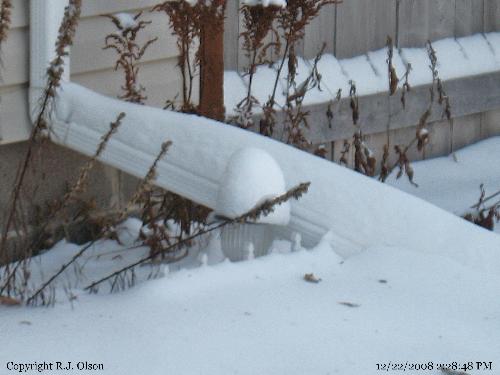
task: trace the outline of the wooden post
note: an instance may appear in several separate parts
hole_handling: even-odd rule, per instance
[[[202,17],[200,39],[200,90],[199,111],[200,115],[217,120],[223,121],[225,117],[224,98],[223,84],[224,82],[224,16],[226,4],[226,0],[212,0],[211,4],[205,6]]]

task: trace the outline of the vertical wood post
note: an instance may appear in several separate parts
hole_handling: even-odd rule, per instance
[[[222,121],[225,117],[224,98],[224,92],[223,88],[224,78],[224,16],[226,4],[226,0],[212,0],[211,4],[206,6],[203,12],[201,25],[200,44],[200,91],[199,112],[203,116]]]

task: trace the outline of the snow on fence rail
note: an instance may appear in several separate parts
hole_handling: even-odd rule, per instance
[[[304,102],[309,112],[308,121],[310,128],[304,130],[307,139],[315,144],[349,138],[353,135],[352,116],[349,100],[349,81],[353,81],[356,85],[359,97],[360,117],[359,121],[365,134],[373,134],[383,132],[389,129],[398,129],[416,125],[429,104],[429,86],[433,82],[426,48],[405,48],[394,51],[393,63],[399,78],[403,77],[408,63],[412,65],[412,69],[409,75],[409,82],[412,88],[406,98],[406,111],[401,108],[400,95],[388,96],[387,47],[356,57],[339,60],[332,55],[324,55],[317,66],[322,76],[321,91],[317,88],[307,93]],[[500,32],[477,34],[457,39],[447,38],[432,43],[438,57],[438,70],[450,100],[453,118],[500,108]],[[226,71],[225,84],[225,97],[226,109],[229,116],[234,115],[234,109],[240,100],[247,94],[247,78],[232,71]],[[260,66],[254,77],[253,94],[261,104],[266,102],[275,76],[275,67]],[[297,82],[307,76],[312,65],[312,61],[299,58]],[[439,121],[443,118],[441,109],[435,102],[429,122]],[[332,102],[336,108],[333,123],[326,115],[328,107]],[[283,134],[282,121],[278,121],[278,128],[275,135],[279,140]],[[336,98],[339,88],[343,98],[337,105]],[[281,104],[285,103],[285,97],[278,95],[277,102]],[[399,83],[399,89],[404,84],[402,79]],[[287,79],[284,72],[282,81]]]
[[[298,201],[292,203],[290,223],[280,235],[291,240],[299,232],[306,246],[315,245],[325,236],[339,254],[345,257],[355,254],[375,245],[401,247],[429,253],[438,253],[456,260],[465,265],[496,273],[500,267],[498,252],[500,245],[499,237],[419,199],[329,162],[263,136],[205,118],[131,104],[99,95],[75,84],[67,83],[59,90],[58,99],[51,129],[52,138],[55,142],[88,155],[93,155],[102,135],[107,132],[109,125],[121,111],[128,114],[118,132],[108,144],[100,161],[142,178],[166,139],[174,142],[164,160],[159,163],[156,184],[210,208],[215,208],[220,181],[230,157],[240,148],[255,147],[266,151],[277,161],[283,171],[288,187],[307,181],[311,182],[310,192]]]

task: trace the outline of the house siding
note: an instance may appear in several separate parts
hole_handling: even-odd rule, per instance
[[[123,74],[114,70],[115,55],[112,50],[102,50],[105,36],[115,29],[110,20],[100,16],[107,13],[144,11],[143,19],[155,21],[139,34],[142,41],[158,36],[158,41],[150,46],[141,63],[139,76],[140,82],[146,89],[147,104],[162,107],[167,99],[174,99],[180,88],[180,75],[177,69],[177,48],[175,39],[168,29],[168,20],[163,13],[149,12],[153,5],[157,4],[159,0],[121,0],[117,1],[85,0],[82,6],[82,15],[75,39],[71,57],[71,80],[98,92],[111,96],[119,96],[123,82]],[[32,128],[29,113],[28,95],[29,85],[29,0],[13,0],[13,9],[11,30],[7,40],[3,47],[3,79],[0,83],[0,212],[5,212],[8,202],[17,167],[25,155],[28,145],[27,140]],[[73,182],[87,158],[73,151],[48,142],[42,146],[42,160],[36,165],[39,174],[48,176],[44,181],[27,181],[28,184],[39,184],[39,189],[33,203],[43,206],[45,202],[62,197],[70,182]],[[92,170],[86,197],[96,197],[98,206],[105,208],[124,202],[137,185],[137,180],[113,168],[99,164]],[[0,215],[0,227],[4,216]]]
[[[180,90],[180,75],[177,70],[177,50],[176,41],[168,28],[168,20],[164,14],[156,12],[151,13],[150,9],[159,2],[155,0],[125,0],[117,1],[85,0],[82,6],[82,15],[75,39],[71,57],[71,80],[98,92],[112,96],[120,96],[123,74],[114,70],[116,54],[111,50],[102,50],[105,36],[114,31],[114,24],[100,15],[119,12],[144,12],[143,19],[154,21],[140,35],[140,40],[144,41],[158,36],[158,41],[149,47],[140,64],[139,83],[146,87],[147,105],[163,106],[166,101],[174,99]],[[12,30],[3,48],[3,80],[0,84],[0,145],[27,140],[31,129],[28,104],[29,70],[29,0],[13,0]]]

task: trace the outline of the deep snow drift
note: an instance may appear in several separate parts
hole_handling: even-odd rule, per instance
[[[500,173],[496,173],[496,166],[500,165],[500,137],[493,137],[461,149],[448,156],[412,163],[415,174],[415,180],[420,184],[417,189],[405,179],[396,180],[394,175],[389,177],[387,183],[408,193],[419,197],[457,215],[461,216],[470,211],[472,205],[477,204],[480,194],[480,185],[483,183],[487,196],[500,190]],[[490,203],[496,202],[492,199]]]
[[[168,268],[140,267],[138,286],[118,294],[107,295],[103,286],[99,295],[86,295],[81,287],[145,255],[147,248],[127,249],[110,241],[100,242],[79,261],[79,266],[66,271],[59,284],[71,302],[65,302],[63,293],[54,309],[0,309],[0,364],[61,361],[101,363],[109,374],[312,374],[378,374],[377,365],[392,363],[433,365],[426,373],[439,375],[438,366],[479,361],[499,362],[500,344],[496,333],[500,331],[498,287],[500,283],[500,237],[463,220],[427,202],[316,157],[264,137],[206,119],[121,102],[98,95],[74,84],[64,84],[60,91],[51,135],[55,141],[92,156],[102,135],[122,110],[128,115],[108,146],[102,160],[139,177],[146,171],[166,139],[174,142],[165,160],[160,163],[157,184],[215,209],[221,181],[234,153],[246,147],[260,148],[276,160],[288,188],[302,182],[311,182],[310,191],[299,202],[292,202],[290,222],[273,246],[273,254],[246,262],[212,264],[216,252],[220,256],[220,236],[212,236],[183,266],[192,268],[174,272]],[[77,246],[61,243],[53,250],[34,260],[33,278],[45,279],[78,251]],[[377,61],[382,61],[383,53],[374,53],[354,61],[333,63],[335,71],[345,72],[355,65],[375,74],[367,91],[384,82],[377,75]],[[467,58],[468,41],[443,43],[442,50],[453,49],[454,58]],[[139,223],[129,220],[121,231],[133,241]],[[415,166],[416,177],[423,187],[426,168]],[[320,243],[312,252],[301,247],[296,233],[303,235],[305,247]],[[141,283],[150,273],[160,278]],[[313,281],[321,279],[317,284],[303,279],[307,273]],[[407,59],[402,52],[399,67]],[[450,77],[462,72],[450,71]]]
[[[54,141],[92,156],[102,135],[106,133],[110,123],[123,111],[127,115],[117,133],[108,144],[102,158],[104,162],[137,176],[142,176],[152,163],[165,140],[171,140],[173,144],[164,160],[159,163],[156,184],[214,209],[219,185],[230,158],[236,151],[246,147],[261,148],[275,159],[283,172],[288,189],[304,182],[312,182],[309,191],[300,201],[291,202],[291,220],[283,234],[286,239],[292,240],[296,232],[300,233],[306,246],[316,245],[327,232],[331,231],[331,245],[338,254],[347,257],[374,246],[405,248],[414,251],[444,255],[465,265],[489,272],[497,272],[500,267],[498,252],[500,238],[424,201],[334,164],[263,136],[200,117],[131,104],[102,96],[74,84],[65,84],[60,91],[51,134]]]
[[[493,361],[495,366],[500,358],[500,342],[496,333],[500,331],[498,287],[500,280],[498,276],[476,272],[445,257],[396,248],[374,247],[343,262],[326,244],[313,251],[302,250],[291,254],[275,254],[245,262],[229,263],[172,273],[158,280],[146,282],[119,294],[88,295],[76,292],[77,299],[49,309],[8,309],[0,307],[0,363],[5,371],[6,362],[72,361],[74,367],[80,361],[103,364],[106,374],[116,375],[129,374],[198,374],[211,375],[230,374],[267,375],[340,374],[344,375],[377,374],[377,363],[433,363],[434,370],[424,372],[431,375],[443,375],[437,368],[438,364],[465,363],[471,361]],[[90,254],[83,259],[85,275],[90,276],[122,262],[118,255],[131,259],[127,252],[118,253],[109,243],[99,247],[110,255]],[[70,256],[73,250],[67,244],[54,253],[51,260]],[[312,273],[322,281],[308,284],[303,278],[306,273]],[[421,371],[405,371],[409,374],[421,374]]]
[[[123,247],[112,241],[101,241],[78,261],[79,266],[67,270],[59,282],[59,301],[53,309],[0,308],[0,364],[4,370],[7,363],[71,362],[75,369],[66,373],[81,373],[75,368],[79,362],[102,364],[107,374],[207,374],[289,375],[318,374],[367,375],[378,374],[377,365],[433,365],[425,374],[442,375],[437,366],[443,365],[460,367],[469,362],[492,361],[495,368],[500,358],[500,324],[499,273],[485,273],[441,255],[440,250],[424,253],[418,249],[425,239],[409,236],[407,246],[368,246],[363,253],[342,260],[337,254],[342,247],[333,233],[326,236],[312,252],[289,242],[275,241],[271,255],[244,262],[204,265],[220,248],[220,236],[216,234],[201,241],[192,257],[186,260],[184,267],[197,267],[174,272],[165,267],[139,267],[138,285],[127,291],[108,295],[104,286],[99,295],[89,295],[81,291],[82,286],[143,256],[148,250],[144,248],[126,250],[127,245],[133,244],[141,224],[131,218],[118,229]],[[483,182],[492,188],[500,186],[500,176],[492,174],[487,165],[500,163],[500,138],[493,138],[460,151],[453,157],[414,163],[415,177],[421,185],[417,189],[407,186],[404,179],[390,182],[401,188],[424,196],[457,213],[476,200],[477,182]],[[49,252],[33,261],[33,277],[38,280],[47,278],[78,251],[80,247],[62,242]],[[427,211],[436,216],[420,216],[421,225],[432,219],[435,226],[448,217],[438,209]],[[460,238],[465,227],[457,217],[455,224],[449,223],[447,236]],[[497,251],[490,261],[500,258],[495,235],[474,226]],[[357,211],[345,211],[344,221],[356,220]],[[312,274],[321,282],[311,283],[304,280],[305,274]],[[395,203],[384,208],[395,213],[400,207]],[[142,282],[152,271],[159,279]],[[449,197],[455,186],[460,186],[459,194]],[[424,206],[424,202],[401,195]],[[408,374],[420,374],[424,372],[406,370]],[[388,189],[388,193],[398,195],[396,190]],[[60,290],[64,287],[71,291],[66,294]],[[485,372],[466,371],[471,375]],[[428,241],[440,242],[438,237]]]

